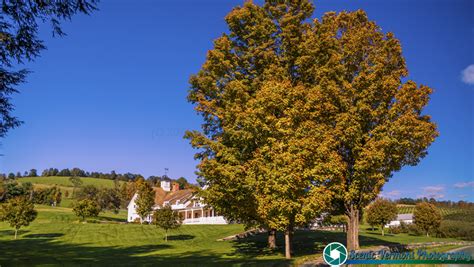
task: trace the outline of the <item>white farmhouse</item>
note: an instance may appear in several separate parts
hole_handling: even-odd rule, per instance
[[[394,227],[395,226],[399,226],[401,222],[402,221],[407,224],[412,224],[413,222],[413,214],[398,214],[396,219],[392,221],[388,224],[387,223],[386,227],[390,227],[390,226]]]
[[[182,224],[227,224],[227,222],[223,216],[217,214],[212,207],[202,203],[202,199],[197,196],[195,190],[191,189],[187,189],[179,190],[179,184],[175,183],[171,184],[170,180],[164,180],[160,182],[161,187],[157,187],[153,188],[155,195],[155,203],[153,210],[159,209],[164,206],[170,205],[172,209],[179,212],[184,219]],[[137,194],[135,193],[128,206],[128,214],[127,221],[132,222],[140,219],[139,215],[136,212],[136,206],[135,202],[137,198]],[[146,221],[151,222],[151,216],[145,219]]]

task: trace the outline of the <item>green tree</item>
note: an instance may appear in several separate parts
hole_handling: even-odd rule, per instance
[[[168,241],[168,231],[171,229],[175,229],[181,226],[183,219],[177,211],[173,211],[169,205],[167,205],[157,210],[153,213],[152,224],[153,224],[165,230],[165,241]]]
[[[427,202],[424,202],[416,204],[414,212],[414,224],[425,233],[427,237],[429,237],[429,233],[437,230],[440,226],[442,219],[442,217],[438,209],[434,205]]]
[[[381,227],[382,236],[384,236],[384,229],[385,225],[391,221],[396,219],[398,211],[396,204],[389,200],[381,198],[378,198],[372,203],[367,207],[365,214],[366,220],[368,224],[372,226],[376,225]]]
[[[94,200],[86,199],[82,199],[84,200],[79,200],[74,203],[73,206],[73,211],[75,215],[79,217],[84,221],[86,217],[97,217],[100,212],[100,208]]]
[[[53,35],[57,35],[61,36],[65,34],[61,29],[60,22],[64,20],[70,20],[74,14],[79,13],[89,14],[96,9],[97,0],[46,1],[27,1],[3,0],[1,6],[0,51],[0,97],[0,138],[4,138],[8,130],[19,126],[22,122],[11,114],[14,108],[11,102],[11,95],[18,92],[16,87],[25,81],[28,71],[24,69],[18,70],[18,65],[22,64],[26,61],[32,61],[39,56],[41,51],[46,48],[42,40],[38,37],[39,25],[45,22],[51,22]]]
[[[179,178],[175,181],[179,184],[179,188],[181,189],[184,189],[188,187],[189,185],[189,184],[186,178],[182,177]]]
[[[37,216],[37,212],[34,208],[34,204],[29,200],[25,197],[14,197],[16,198],[9,199],[7,203],[1,206],[0,215],[0,221],[4,221],[8,222],[10,226],[14,228],[15,233],[14,234],[16,240],[17,238],[17,233],[20,228],[24,226],[28,226]]]
[[[8,174],[8,179],[13,180],[15,179],[15,174],[11,172]]]
[[[37,170],[35,169],[31,169],[28,175],[30,177],[37,177],[38,175],[37,174]]]
[[[70,183],[71,182],[73,186],[73,191],[72,195],[75,196],[75,192],[76,188],[81,186],[83,183],[81,179],[79,177],[75,176],[71,176],[69,179]]]
[[[146,219],[152,212],[154,204],[155,194],[154,190],[153,189],[147,182],[143,181],[144,182],[139,182],[137,188],[138,189],[137,193],[137,197],[135,201],[137,214],[140,216],[141,223],[146,220]]]
[[[109,210],[115,213],[118,213],[120,208],[121,202],[120,193],[118,189],[112,188],[101,188],[98,193],[96,198],[97,202],[101,209],[102,210]]]

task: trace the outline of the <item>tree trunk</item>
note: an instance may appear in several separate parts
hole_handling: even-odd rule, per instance
[[[286,259],[291,259],[291,232],[289,227],[285,232],[285,255]]]
[[[382,225],[381,228],[382,232],[382,236],[384,236],[384,225]]]
[[[277,248],[276,247],[276,230],[274,229],[270,229],[268,232],[268,248],[273,249]]]
[[[14,239],[17,239],[17,235],[18,229],[15,228],[15,232]]]
[[[359,240],[358,235],[359,231],[358,226],[359,228],[359,211],[352,205],[350,206],[348,217],[349,215],[349,219],[347,233],[347,249],[348,251],[355,250],[359,249]]]
[[[169,241],[168,240],[168,236],[167,232],[169,231],[165,230],[165,242]]]

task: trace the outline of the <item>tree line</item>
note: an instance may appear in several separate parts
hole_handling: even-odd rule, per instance
[[[109,173],[100,172],[94,171],[90,172],[79,168],[73,168],[71,169],[67,168],[63,169],[53,168],[47,168],[39,175],[37,169],[32,169],[28,171],[23,172],[23,174],[20,172],[15,173],[11,172],[7,174],[3,173],[0,173],[0,179],[3,180],[20,178],[25,177],[48,177],[53,176],[76,177],[88,177],[93,178],[114,180],[123,181],[134,181],[138,179],[145,179],[143,175],[128,172],[124,173],[118,173],[113,170]],[[159,176],[151,175],[146,180],[151,183],[155,186],[159,186],[159,181],[165,179],[169,179],[178,183],[181,189],[188,188],[192,186],[185,177],[180,177],[176,179],[171,179],[165,175]]]
[[[474,207],[474,203],[466,201],[461,200],[457,201],[445,200],[437,200],[434,198],[430,198],[425,197],[421,198],[415,198],[417,199],[409,198],[402,198],[394,200],[397,204],[414,205],[419,204],[417,203],[427,202],[432,204],[438,207],[455,208],[470,208]]]

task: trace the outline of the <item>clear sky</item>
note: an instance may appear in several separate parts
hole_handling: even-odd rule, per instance
[[[182,137],[186,129],[198,129],[201,119],[186,100],[189,76],[198,71],[213,40],[227,30],[223,17],[235,6],[243,1],[199,0],[175,1],[145,1],[103,0],[99,5],[100,10],[91,16],[78,16],[63,26],[68,35],[62,39],[52,38],[49,29],[43,28],[41,35],[48,48],[36,62],[26,65],[33,72],[28,78],[28,83],[21,86],[21,94],[14,96],[15,114],[26,123],[8,134],[1,142],[0,172],[23,171],[31,169],[78,167],[91,171],[141,173],[146,176],[164,174],[164,168],[169,168],[170,177],[184,176],[193,181],[196,162],[192,159],[195,152]],[[473,49],[474,45],[474,2],[457,0],[349,1],[324,0],[316,2],[315,18],[329,11],[364,9],[386,32],[391,31],[400,39],[410,72],[410,78],[434,88],[432,99],[426,111],[439,126],[440,136],[430,148],[428,156],[416,167],[405,167],[386,184],[383,194],[391,198],[402,197],[434,196],[440,199],[465,200],[474,201],[473,133],[474,67],[462,72],[474,63]]]

